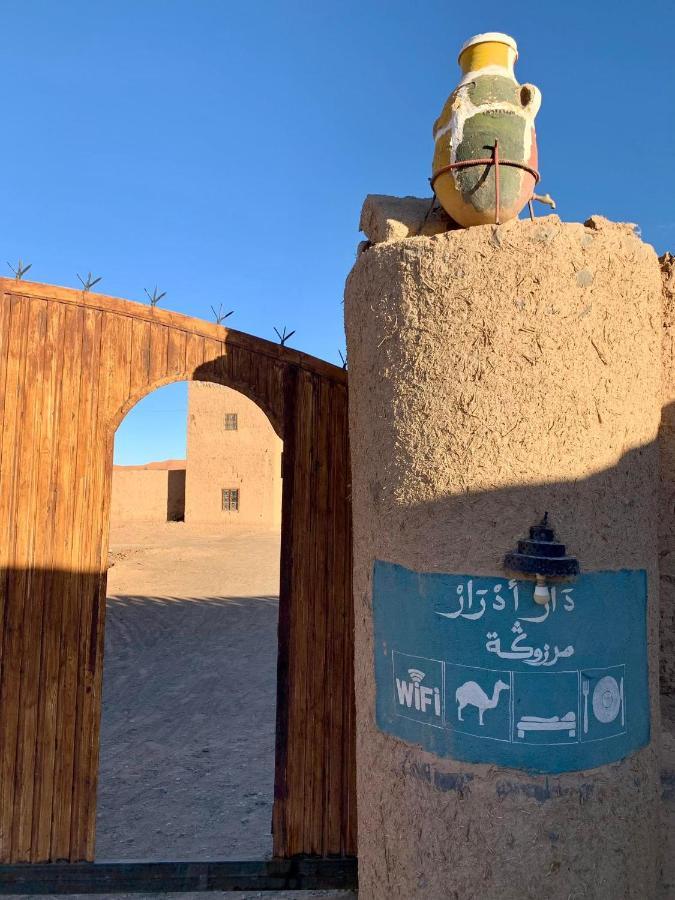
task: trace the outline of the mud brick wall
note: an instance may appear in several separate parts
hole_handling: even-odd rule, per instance
[[[486,898],[504,900],[542,895],[554,900],[578,896],[638,898],[657,896],[658,860],[658,584],[658,432],[660,417],[661,281],[656,253],[636,236],[633,228],[594,218],[585,225],[563,223],[553,217],[375,243],[360,254],[347,282],[345,305],[349,360],[355,564],[354,572],[360,897],[369,898]],[[501,576],[503,557],[544,509],[552,512],[559,535],[586,570],[646,569],[649,581],[648,634],[652,743],[623,761],[588,771],[545,776],[440,758],[376,728],[371,592],[373,560],[386,560],[419,571]]]
[[[662,405],[661,425],[659,433],[661,480],[659,527],[660,585],[661,617],[661,689],[664,694],[671,695],[675,693],[675,258],[669,253],[660,258],[663,283]]]

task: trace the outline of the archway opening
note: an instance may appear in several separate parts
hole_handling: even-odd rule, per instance
[[[112,490],[98,799],[96,856],[100,859],[186,859],[259,858],[270,855],[274,772],[282,443],[265,414],[253,401],[233,389],[202,381],[160,387],[132,407],[116,432]]]

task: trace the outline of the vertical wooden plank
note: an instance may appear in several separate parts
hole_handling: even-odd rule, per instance
[[[354,738],[353,639],[353,627],[351,577],[351,509],[349,459],[347,392],[343,385],[334,383],[332,387],[333,418],[331,483],[333,496],[332,556],[330,574],[327,579],[330,590],[332,660],[331,669],[334,695],[341,699],[331,707],[331,746],[326,811],[330,831],[324,850],[326,854],[350,855],[356,852],[353,815],[355,792]]]
[[[294,514],[293,585],[290,654],[289,735],[288,783],[289,795],[289,853],[303,853],[305,845],[306,796],[311,787],[307,782],[306,737],[308,718],[311,714],[308,704],[309,699],[307,663],[307,645],[311,640],[309,611],[311,600],[308,572],[313,536],[308,525],[311,519],[311,472],[314,462],[312,432],[315,415],[316,400],[312,375],[301,369],[298,381],[298,398],[296,430],[295,474],[293,508]]]
[[[8,431],[14,428],[15,420],[15,408],[12,400],[15,389],[10,376],[8,381],[8,372],[10,368],[9,351],[11,340],[12,297],[9,293],[2,296],[2,304],[0,310],[0,419],[2,426],[0,433],[0,488],[2,492],[0,499],[0,508],[2,508],[2,501],[7,498],[7,493],[11,486],[5,476],[2,464],[3,451],[8,435]],[[8,557],[8,546],[3,542],[0,546],[0,626],[4,621],[4,605],[5,601]],[[0,534],[5,541],[7,537],[7,530],[3,531],[3,525],[9,524],[0,522]],[[2,633],[0,633],[0,674],[2,667]],[[0,839],[0,859],[2,852],[2,843]]]
[[[16,387],[8,373],[10,369],[10,355],[12,311],[12,295],[3,293],[0,309],[0,420],[2,427],[0,434],[0,511],[6,509],[4,502],[8,497],[11,488],[2,465],[3,451],[7,442],[8,432],[14,430],[15,418],[14,399]],[[1,558],[0,579],[0,639],[0,690],[2,682],[2,670],[3,642],[8,572],[7,522],[3,519],[0,523],[0,554]],[[0,861],[4,862],[8,861],[11,847],[10,835],[3,831],[3,818],[0,813]],[[0,761],[3,755],[3,728],[0,723]],[[3,791],[0,785],[0,802],[3,798]],[[11,368],[16,373],[16,362]]]
[[[10,339],[12,296],[9,294],[2,294],[0,301],[0,435],[4,426],[5,400],[7,372],[8,366],[8,354]],[[0,455],[1,453],[1,441],[0,443]]]
[[[186,346],[186,371],[192,379],[196,370],[204,363],[204,338],[198,335],[189,334],[187,339]]]
[[[346,385],[342,390],[344,397],[344,430],[343,459],[345,484],[344,488],[345,518],[346,524],[343,532],[344,552],[344,569],[342,601],[345,623],[342,635],[344,650],[344,687],[346,700],[343,736],[343,744],[346,761],[344,766],[345,778],[345,799],[343,805],[346,817],[345,840],[342,851],[346,855],[357,855],[356,734],[355,690],[354,679],[354,630],[352,512],[351,494],[352,490],[348,419],[348,391]]]
[[[209,364],[214,362],[222,357],[226,357],[229,355],[222,342],[209,338],[203,338],[203,354],[202,365],[205,369]],[[228,366],[230,361],[224,360],[223,365]],[[201,378],[200,380],[209,380]]]
[[[20,297],[12,297],[5,407],[5,424],[2,443],[2,470],[0,474],[0,544],[5,570],[4,590],[2,664],[0,683],[0,713],[3,717],[0,732],[0,843],[3,861],[13,862],[12,834],[14,817],[16,752],[19,711],[18,706],[20,683],[20,633],[23,610],[23,593],[19,590],[14,576],[17,524],[22,500],[18,488],[21,448],[22,390],[26,373],[29,311],[29,302]]]
[[[51,369],[45,374],[49,385],[51,414],[45,411],[46,418],[41,449],[44,492],[39,503],[41,528],[39,542],[40,554],[36,556],[36,564],[44,571],[42,633],[41,638],[40,701],[35,771],[36,780],[33,811],[32,849],[31,856],[33,860],[49,859],[51,838],[54,765],[56,733],[61,611],[64,580],[64,571],[54,571],[54,549],[61,537],[55,530],[58,496],[56,486],[60,460],[59,452],[62,435],[63,398],[62,393],[62,375],[66,348],[72,336],[65,333],[66,309],[63,304],[49,303],[48,340],[55,348],[51,358]]]
[[[75,470],[80,409],[81,368],[89,362],[83,356],[83,331],[84,309],[72,305],[66,309],[65,336],[69,348],[64,355],[61,387],[63,407],[60,419],[59,463],[56,473],[55,488],[57,501],[55,509],[53,567],[54,586],[53,600],[60,608],[59,631],[48,637],[58,643],[58,669],[56,693],[57,720],[52,800],[52,829],[50,847],[50,860],[68,860],[70,855],[70,826],[72,806],[77,679],[77,637],[79,625],[77,560],[74,556],[73,537],[76,487]]]
[[[73,791],[70,844],[70,860],[77,861],[94,859],[95,795],[97,779],[100,703],[99,683],[102,673],[102,657],[98,655],[104,624],[104,616],[99,589],[103,567],[101,545],[108,535],[104,511],[104,500],[106,461],[103,457],[101,429],[109,419],[110,410],[100,403],[102,393],[109,395],[101,383],[101,371],[106,383],[112,378],[117,388],[112,403],[120,404],[128,398],[133,339],[133,324],[130,319],[104,314],[104,320],[86,310],[83,334],[83,352],[91,364],[82,376],[75,477],[78,488],[75,507],[74,536],[81,571],[78,592],[79,626],[77,653],[78,666]],[[105,345],[103,339],[104,325],[106,334]]]
[[[287,857],[290,853],[288,767],[291,750],[289,746],[289,708],[290,700],[292,615],[294,558],[294,531],[296,524],[294,504],[296,465],[296,433],[298,386],[298,369],[288,367],[285,372],[284,397],[282,510],[280,561],[280,581],[278,633],[277,682],[274,803],[272,816],[273,852],[276,857]]]
[[[222,384],[237,390],[240,386],[237,382],[233,374],[233,369],[238,351],[236,348],[229,349],[223,344],[219,344],[217,352],[214,347],[209,347],[204,360],[211,364],[207,367],[210,371],[212,383]]]
[[[83,487],[78,493],[75,536],[78,544],[78,555],[84,566],[78,599],[79,625],[77,649],[78,677],[73,796],[73,815],[71,821],[71,861],[93,859],[95,836],[95,811],[99,737],[106,570],[114,429],[121,410],[128,403],[132,380],[131,363],[134,356],[134,332],[130,317],[106,313],[103,321],[98,364],[87,378],[79,426],[81,451],[77,456],[76,477]],[[84,335],[90,352],[93,335]],[[94,510],[96,527],[92,527],[92,510]]]
[[[229,377],[233,386],[237,389],[242,389],[248,396],[248,386],[251,384],[253,364],[251,351],[236,347],[232,347],[228,353],[223,355],[223,359],[229,366]]]
[[[143,320],[132,320],[132,327],[130,373],[130,394],[135,397],[149,382],[151,346],[150,336],[151,332],[151,324]]]
[[[42,615],[44,600],[44,574],[35,564],[36,527],[44,511],[38,507],[39,487],[47,475],[39,463],[48,461],[40,453],[43,418],[51,414],[49,391],[45,389],[45,362],[48,351],[53,351],[53,346],[47,347],[47,304],[40,300],[31,300],[28,325],[27,369],[22,390],[22,449],[19,473],[19,490],[21,506],[17,528],[15,556],[17,590],[23,591],[23,613],[19,648],[21,673],[15,778],[14,818],[12,840],[12,859],[16,862],[28,862],[31,857],[32,826],[38,710]]]
[[[274,369],[274,364],[271,359],[260,356],[256,358],[252,354],[252,364],[251,375],[249,385],[250,396],[260,405],[265,409],[269,409],[274,401],[269,392],[270,378],[270,372]]]
[[[97,428],[103,454],[105,481],[101,491],[103,504],[100,514],[95,570],[100,573],[106,572],[109,528],[110,501],[114,437],[122,409],[126,407],[130,395],[132,348],[131,320],[127,317],[108,314],[106,318],[104,334],[106,338],[102,344],[101,355],[101,376],[99,380]],[[150,383],[163,380],[166,376],[166,366],[169,329],[152,324],[151,334]]]
[[[341,409],[341,470],[339,503],[341,508],[340,535],[341,554],[340,559],[341,568],[336,564],[336,581],[340,584],[339,598],[335,598],[341,611],[340,640],[342,647],[341,669],[344,699],[342,720],[340,724],[341,746],[341,764],[343,783],[343,796],[341,806],[342,837],[340,851],[345,855],[356,854],[354,827],[356,823],[353,813],[355,809],[356,774],[355,767],[355,709],[353,651],[354,630],[353,623],[351,500],[351,487],[347,388],[340,385],[339,390]]]
[[[284,401],[283,380],[280,376],[280,367],[277,361],[268,358],[256,365],[256,382],[252,397],[264,411],[278,434],[281,429],[281,424],[284,420],[283,405]]]
[[[328,468],[327,463],[329,451],[328,436],[330,420],[329,385],[323,377],[312,376],[316,402],[313,420],[311,424],[312,462],[309,472],[311,500],[310,515],[307,530],[311,534],[310,561],[306,571],[308,582],[308,631],[305,637],[304,653],[309,715],[305,737],[306,781],[305,805],[306,813],[304,842],[312,854],[322,855],[324,851],[324,817],[325,747],[327,727],[327,706],[333,701],[334,685],[331,680],[332,673],[326,667],[327,614],[329,601],[326,568],[330,534]]]
[[[148,384],[152,385],[160,383],[162,379],[166,376],[167,370],[168,336],[169,329],[165,326],[152,322],[151,329],[150,360]]]
[[[324,854],[337,855],[343,852],[344,840],[343,782],[345,775],[346,756],[343,746],[343,713],[345,702],[343,629],[345,625],[344,596],[344,575],[345,535],[344,497],[345,483],[344,431],[345,425],[340,393],[335,384],[331,382],[331,429],[329,443],[329,481],[331,493],[330,520],[325,538],[329,548],[328,563],[325,577],[330,593],[327,609],[327,670],[329,674],[331,700],[328,710],[324,789],[325,833]]]
[[[218,342],[206,341],[206,350],[204,359],[205,363],[211,363],[211,369],[215,374],[218,383],[228,386],[236,390],[239,386],[236,377],[235,373],[239,351],[237,347],[229,347],[226,342]]]
[[[110,338],[108,345],[107,376],[107,387],[106,392],[107,406],[100,409],[100,422],[105,425],[111,445],[114,438],[114,430],[118,412],[128,400],[130,394],[133,333],[133,321],[129,316],[109,315],[108,331]],[[165,328],[165,341],[167,345],[172,331]],[[167,370],[165,361],[164,376]]]
[[[277,796],[284,799],[275,810],[275,853],[286,855],[303,852],[326,853],[354,852],[350,830],[350,794],[355,786],[349,769],[354,755],[343,743],[353,735],[353,670],[347,647],[351,639],[351,539],[349,515],[346,395],[327,383],[316,395],[305,372],[298,375],[297,403],[292,430],[294,440],[292,465],[295,481],[291,486],[284,477],[284,489],[292,499],[292,535],[285,521],[282,533],[282,570],[291,572],[291,593],[288,618],[282,604],[280,610],[279,696],[277,714],[279,738],[287,721],[287,747],[284,784],[279,784],[279,770],[284,760],[277,752]],[[287,708],[283,713],[282,674],[287,669]],[[292,442],[285,438],[284,455],[290,454]],[[284,658],[283,641],[288,640],[288,660]],[[323,658],[316,653],[317,645],[323,645]]]
[[[275,361],[270,360],[261,370],[261,378],[263,386],[260,393],[265,399],[265,410],[275,430],[278,430],[280,423],[283,423],[283,392],[280,388],[280,381],[278,377],[278,367]]]
[[[184,376],[186,365],[186,336],[184,331],[176,329],[170,329],[168,333],[167,360],[167,375]]]

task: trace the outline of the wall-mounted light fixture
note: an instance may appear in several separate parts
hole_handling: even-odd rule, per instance
[[[504,567],[515,573],[535,576],[536,582],[534,593],[534,599],[536,603],[544,605],[550,601],[550,594],[546,579],[572,577],[578,575],[580,571],[579,561],[576,557],[566,555],[566,546],[555,540],[554,530],[548,526],[548,512],[540,523],[529,528],[529,539],[519,540],[517,550],[507,553],[504,559]]]

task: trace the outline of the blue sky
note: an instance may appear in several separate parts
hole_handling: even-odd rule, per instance
[[[78,287],[76,272],[102,275],[102,292],[143,301],[143,288],[166,290],[165,307],[209,319],[211,305],[235,309],[231,326],[272,339],[274,325],[297,329],[290,345],[335,362],[344,344],[341,301],[345,276],[353,263],[361,202],[368,192],[428,196],[432,124],[457,80],[456,52],[468,35],[499,29],[515,36],[520,48],[519,80],[537,83],[544,97],[537,123],[543,191],[553,194],[563,220],[583,220],[593,213],[635,222],[659,253],[675,247],[673,63],[670,3],[568,2],[564,4],[483,0],[475,5],[403,0],[321,2],[190,0],[3,0],[0,11],[3,39],[0,69],[4,106],[0,264],[22,258],[32,263],[30,278]],[[183,453],[185,389],[177,385],[152,395],[128,416],[118,434],[116,457],[119,462],[140,462]]]

